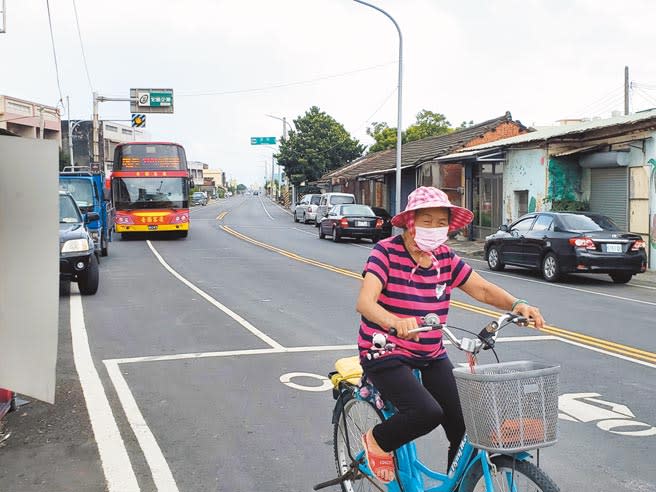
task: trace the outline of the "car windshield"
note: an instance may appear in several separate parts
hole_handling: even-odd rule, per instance
[[[69,196],[63,195],[65,196],[60,196],[59,202],[60,208],[60,223],[78,223],[83,222],[78,209],[73,199]]]
[[[81,208],[93,206],[93,188],[91,182],[83,179],[67,178],[61,178],[59,184],[59,188],[61,191],[65,191],[71,194],[77,204]]]
[[[354,203],[354,201],[353,197],[349,196],[342,196],[336,195],[338,196],[332,196],[330,199],[330,203],[333,205]]]
[[[205,197],[204,193],[200,192],[194,192],[193,195],[194,198],[203,198]]]
[[[354,215],[370,217],[374,217],[375,215],[371,209],[371,208],[365,205],[346,205],[342,207],[342,215]]]
[[[321,196],[317,195],[312,197],[311,198],[310,204],[315,205],[319,205]]]
[[[599,215],[590,216],[579,214],[561,214],[559,218],[561,222],[563,229],[574,232],[594,232],[606,230],[618,230],[617,226],[613,223],[611,219],[607,217]]]
[[[188,207],[185,178],[139,178],[125,177],[123,178],[115,178],[113,185],[114,202],[117,210],[146,209],[169,208],[175,209]]]

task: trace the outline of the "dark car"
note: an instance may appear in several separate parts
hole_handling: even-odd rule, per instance
[[[203,206],[207,205],[207,201],[208,201],[206,194],[203,192],[194,192],[192,195],[190,202],[191,202],[191,206],[197,206],[201,205]]]
[[[489,268],[493,270],[502,270],[507,264],[539,270],[547,281],[552,282],[556,281],[565,273],[608,273],[615,283],[626,283],[636,274],[646,271],[646,244],[640,235],[620,231],[610,218],[602,215],[584,212],[543,212],[524,215],[510,225],[502,225],[497,233],[487,236],[484,251]]]
[[[98,214],[94,212],[89,212],[83,217],[73,197],[68,193],[60,192],[59,197],[60,216],[59,225],[60,255],[60,280],[77,282],[81,295],[92,295],[96,293],[99,285],[99,272],[98,261],[93,241],[88,232],[85,224],[99,219]]]
[[[334,242],[339,242],[342,238],[347,237],[360,239],[367,238],[376,243],[380,237],[383,223],[382,219],[378,218],[371,208],[365,205],[351,204],[335,205],[329,212],[327,216],[319,222],[319,238],[324,239],[326,235],[331,235]]]
[[[390,237],[392,234],[392,226],[391,221],[392,217],[389,212],[385,209],[380,207],[371,207],[372,211],[376,214],[376,216],[382,219],[383,221],[381,233],[379,239]]]

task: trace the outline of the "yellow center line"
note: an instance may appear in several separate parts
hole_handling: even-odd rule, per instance
[[[625,345],[593,337],[576,332],[549,325],[545,325],[541,332],[549,333],[556,336],[603,349],[607,351],[651,362],[656,364],[656,353],[646,351]],[[360,280],[363,278],[359,273],[310,259],[257,240],[238,232],[228,226],[221,226],[221,228],[228,233],[250,243],[297,261]],[[494,318],[497,318],[503,313],[455,300],[451,300],[450,304],[455,307]],[[224,212],[222,218],[228,213]]]

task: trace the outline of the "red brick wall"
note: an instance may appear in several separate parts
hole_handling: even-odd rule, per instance
[[[527,132],[523,129],[515,122],[505,122],[480,137],[473,139],[466,143],[464,147],[469,147],[515,136]]]

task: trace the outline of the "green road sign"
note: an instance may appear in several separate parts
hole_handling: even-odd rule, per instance
[[[251,137],[250,141],[251,145],[259,145],[268,144],[275,145],[276,143],[276,137]]]
[[[173,89],[144,88],[142,89],[130,89],[131,107],[131,113],[173,113]]]

